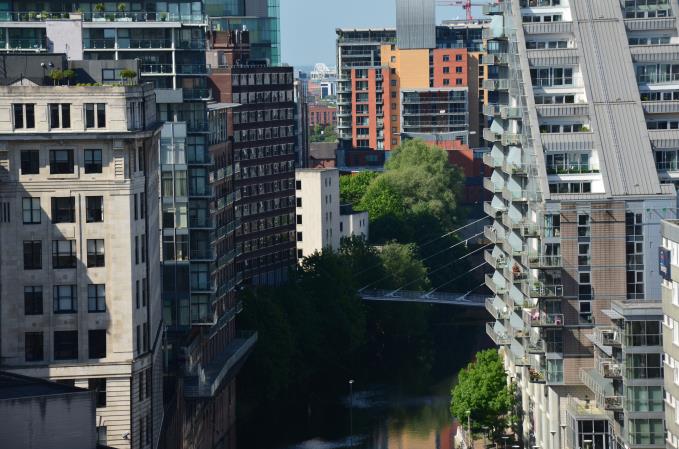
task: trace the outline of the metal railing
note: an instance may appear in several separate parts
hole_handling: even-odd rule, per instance
[[[507,334],[503,334],[501,335],[496,332],[494,328],[494,323],[490,322],[486,324],[486,333],[496,345],[501,346],[505,345],[509,345],[511,341],[511,337]]]

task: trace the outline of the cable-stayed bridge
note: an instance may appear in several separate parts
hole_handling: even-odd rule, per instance
[[[488,295],[454,293],[446,292],[426,292],[422,291],[388,290],[365,289],[358,292],[362,299],[370,301],[410,302],[417,303],[440,304],[473,307],[484,307],[486,299]]]

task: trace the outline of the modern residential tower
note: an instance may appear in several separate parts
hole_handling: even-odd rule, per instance
[[[666,151],[678,148],[678,110],[669,93],[677,86],[672,70],[677,48],[677,2],[598,0],[507,0],[484,7],[493,17],[487,32],[489,104],[484,109],[493,123],[483,133],[493,150],[484,159],[494,171],[485,184],[494,197],[484,207],[494,221],[485,234],[496,246],[485,256],[495,271],[487,277],[487,285],[495,294],[487,306],[497,321],[488,325],[488,332],[503,349],[506,366],[520,388],[524,443],[543,448],[665,447],[663,413],[657,399],[662,383],[662,353],[659,328],[661,290],[656,260],[660,237],[660,219],[675,215],[676,194],[674,185],[662,183],[671,177],[672,164],[665,164]]]

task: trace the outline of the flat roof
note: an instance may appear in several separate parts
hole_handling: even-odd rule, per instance
[[[4,371],[0,371],[0,400],[21,398],[26,397],[47,396],[72,393],[78,393],[87,392],[87,390],[42,379],[20,375]]]

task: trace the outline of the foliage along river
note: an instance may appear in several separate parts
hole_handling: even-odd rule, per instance
[[[239,438],[240,449],[344,449],[446,449],[454,447],[452,441],[454,426],[449,410],[450,392],[456,373],[470,362],[477,351],[493,346],[485,333],[485,323],[489,318],[484,309],[460,311],[437,325],[430,333],[437,335],[433,339],[433,363],[415,375],[428,380],[420,384],[412,381],[403,382],[395,375],[375,385],[353,384],[353,394],[350,399],[348,382],[346,387],[347,395],[332,402],[308,411],[308,416],[290,418],[286,425],[272,429],[263,424],[262,432],[273,432],[266,444],[259,437],[255,439],[243,434]],[[419,369],[412,360],[401,360],[403,370],[410,371]],[[350,420],[354,426],[350,432]]]

